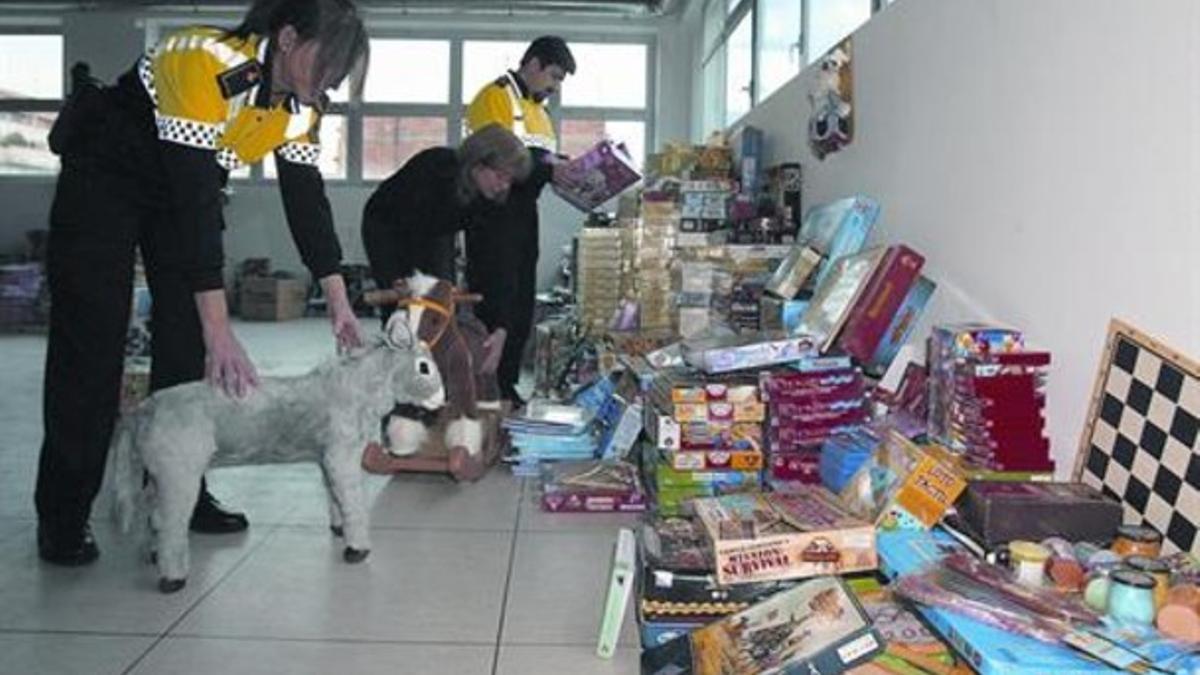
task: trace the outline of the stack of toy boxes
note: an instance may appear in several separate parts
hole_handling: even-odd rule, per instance
[[[816,364],[805,372],[794,370],[765,372],[760,376],[763,395],[768,407],[767,445],[771,479],[775,481],[809,483],[820,483],[820,454],[822,445],[834,434],[858,429],[867,420],[868,408],[863,379],[860,371],[850,365],[848,359],[835,357],[811,362]]]
[[[671,264],[674,257],[675,238],[679,230],[680,212],[678,205],[671,200],[653,201],[648,193],[643,196],[642,216],[633,241],[632,270],[635,297],[639,308],[640,328],[644,331],[671,330],[675,327],[672,297],[672,281]]]
[[[632,233],[627,229],[606,227],[601,228],[585,227],[577,234],[576,255],[576,293],[581,321],[587,329],[604,331],[611,324],[620,306],[624,290],[623,281],[625,276],[623,271],[625,243]]]
[[[755,491],[760,488],[763,463],[762,432],[766,411],[760,398],[758,385],[752,377],[698,379],[694,376],[667,370],[658,377],[648,395],[646,430],[653,447],[648,460],[654,473],[651,482],[655,489],[660,514],[673,515],[680,513],[685,503],[693,498],[737,491]]]

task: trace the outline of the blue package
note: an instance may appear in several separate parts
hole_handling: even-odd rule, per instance
[[[918,611],[940,635],[982,675],[1014,675],[1020,673],[1053,673],[1057,675],[1090,675],[1094,673],[1112,673],[1111,668],[1090,660],[1066,646],[1055,646],[993,627],[944,609],[915,605]],[[877,544],[881,572],[889,578],[920,572],[942,558],[947,551],[962,547],[950,535],[936,529],[931,531],[902,530],[877,533]]]
[[[840,200],[812,207],[806,214],[799,233],[798,242],[813,248],[826,257],[818,272],[813,284],[818,289],[838,258],[858,253],[862,250],[880,213],[880,206],[875,200],[860,194]]]

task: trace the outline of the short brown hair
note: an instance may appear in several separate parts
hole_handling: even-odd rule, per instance
[[[476,198],[478,191],[470,172],[479,165],[509,172],[515,182],[525,181],[532,169],[532,159],[529,151],[515,134],[498,124],[492,123],[480,129],[465,139],[458,149],[459,166],[458,195],[462,203],[468,203]]]

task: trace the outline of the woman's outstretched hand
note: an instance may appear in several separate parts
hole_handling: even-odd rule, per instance
[[[325,277],[320,280],[326,299],[327,307],[338,352],[344,353],[354,348],[362,347],[364,343],[361,326],[350,304],[343,278],[338,273]]]

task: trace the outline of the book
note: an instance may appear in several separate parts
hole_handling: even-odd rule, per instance
[[[822,577],[801,583],[789,590],[778,593],[747,609],[657,647],[643,651],[641,672],[656,675],[690,673],[697,675],[780,675],[786,673],[839,673],[872,659],[883,650],[884,644],[860,605],[838,577]]]
[[[620,193],[641,179],[641,175],[627,149],[623,143],[616,143],[610,140],[602,140],[591,148],[569,162],[568,171],[575,182],[571,185],[554,183],[553,188],[560,197],[582,211],[589,212]]]
[[[609,586],[602,619],[597,651],[598,656],[608,659],[614,655],[634,582],[636,562],[636,543],[633,531],[627,528],[620,528],[615,546],[610,573]]]

